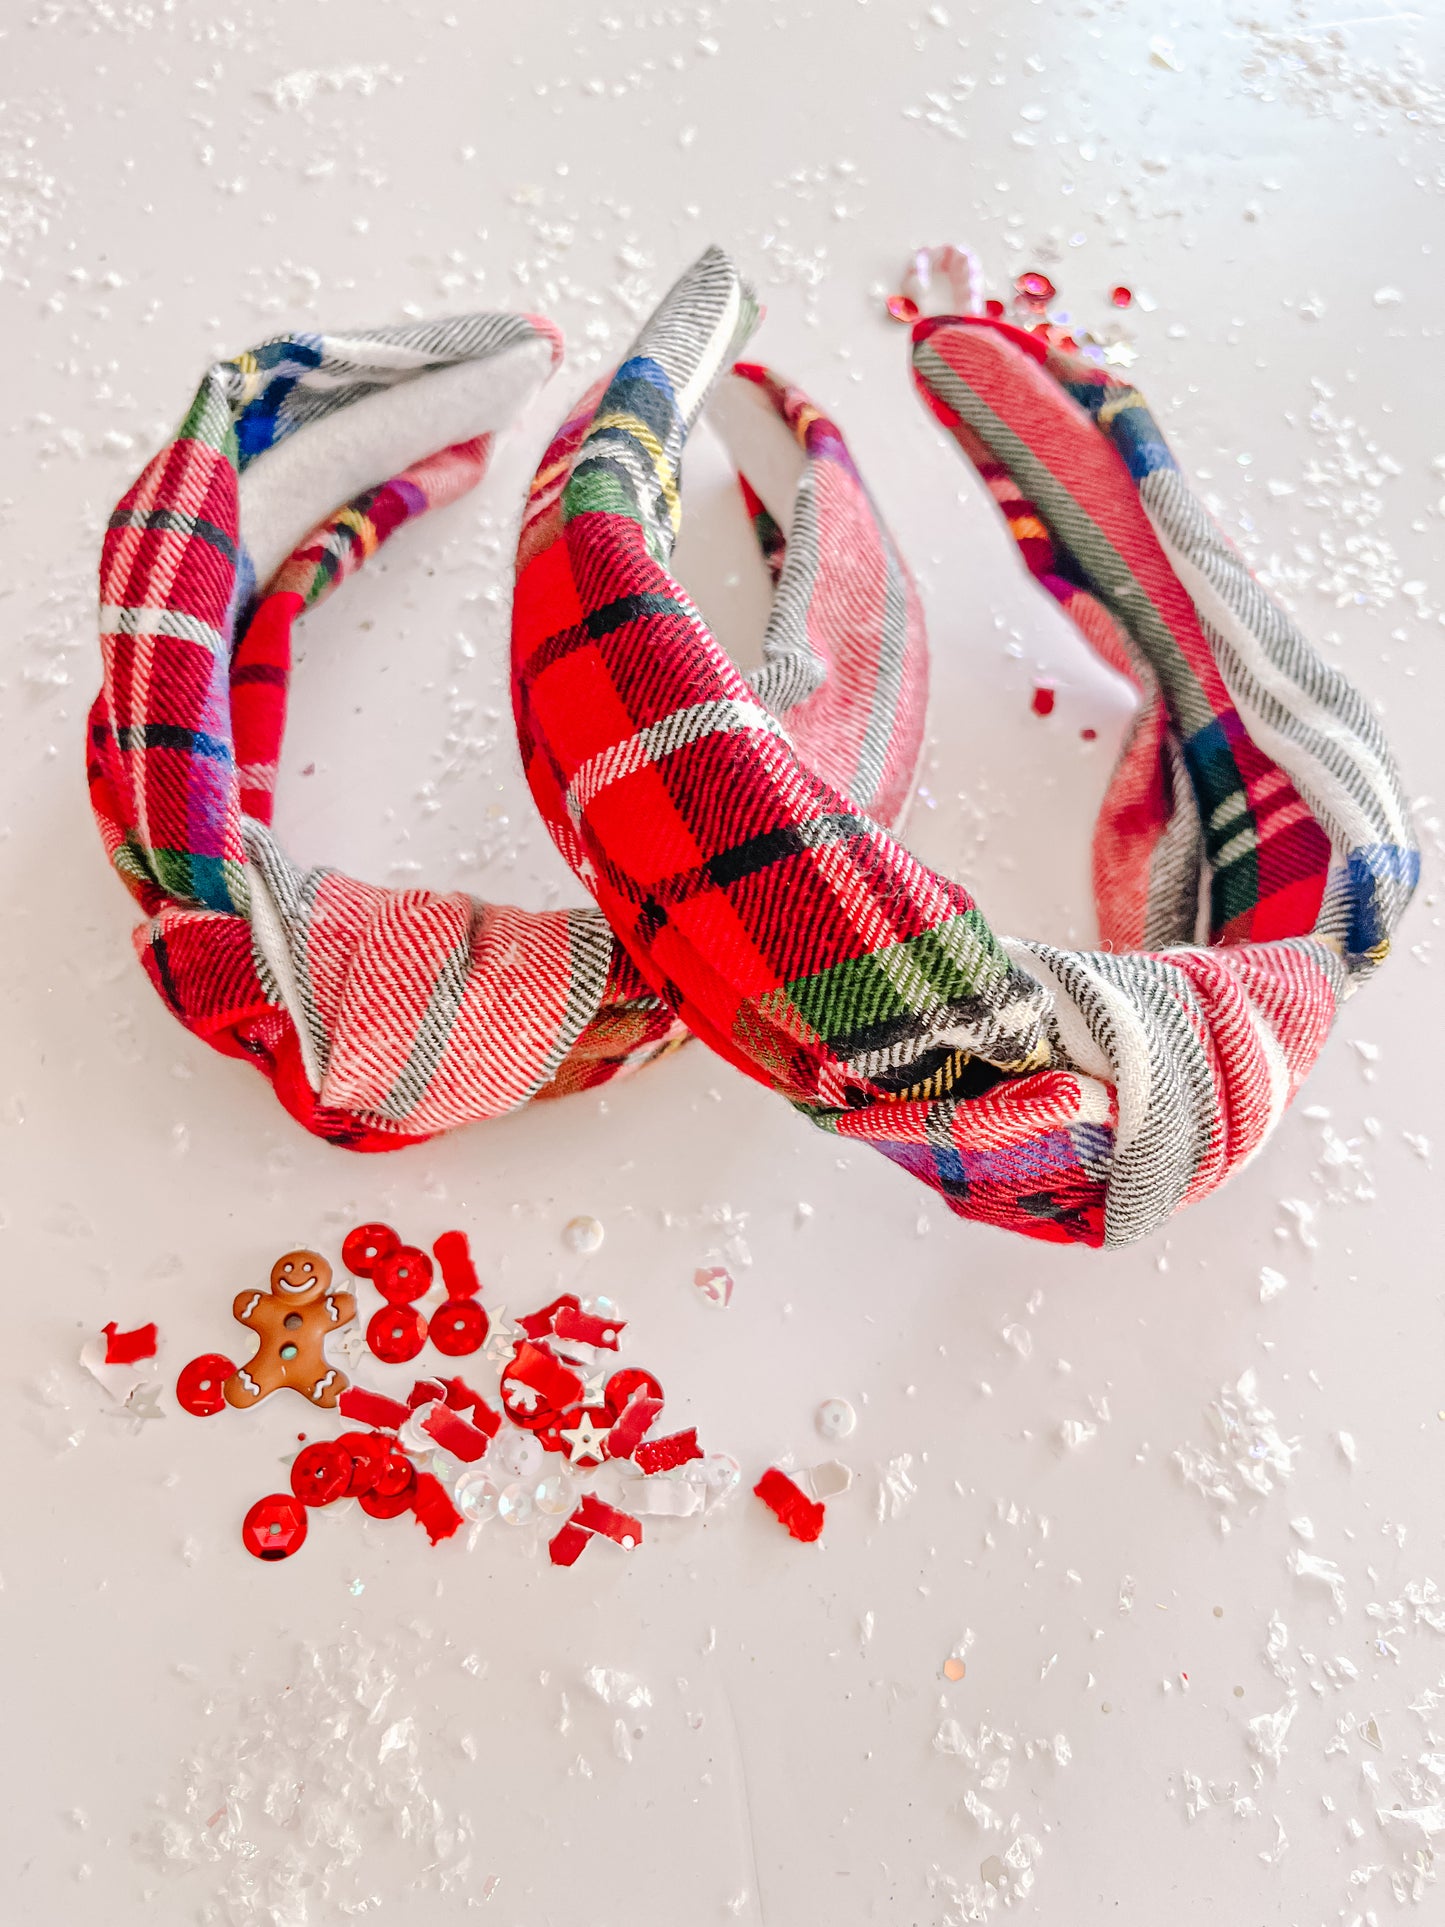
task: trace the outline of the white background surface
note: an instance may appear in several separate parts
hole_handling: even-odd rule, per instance
[[[30,1927],[383,1919],[395,1927],[647,1927],[720,1920],[931,1927],[1004,1913],[1039,1923],[1340,1923],[1441,1918],[1432,1853],[1445,1828],[1442,1265],[1437,823],[1422,806],[1427,878],[1394,963],[1347,1011],[1302,1103],[1256,1166],[1149,1245],[1112,1257],[1027,1244],[960,1222],[883,1160],[849,1155],[695,1046],[628,1085],[365,1162],[303,1137],[258,1078],[183,1035],[128,954],[129,900],[106,869],[83,798],[83,717],[99,673],[89,602],[103,516],[184,405],[206,360],[292,326],[366,324],[472,306],[543,307],[568,330],[571,359],[477,497],[414,530],[306,624],[277,823],[296,856],[541,905],[573,890],[532,814],[511,746],[503,659],[511,529],[528,465],[574,394],[702,244],[728,244],[770,307],[757,348],[838,417],[924,584],[937,662],[915,848],[970,881],[997,927],[1088,939],[1087,834],[1124,702],[1030,590],[989,507],[907,390],[904,339],[877,299],[920,241],[971,241],[1000,283],[1043,265],[1081,323],[1122,323],[1141,384],[1233,532],[1386,713],[1414,795],[1440,783],[1441,213],[1445,11],[1274,0],[1185,11],[1141,1],[636,7],[6,0],[0,8],[0,298],[6,373],[0,461],[5,1271],[1,1919]],[[491,1301],[529,1309],[563,1283],[616,1296],[632,1320],[624,1359],[658,1371],[669,1410],[745,1466],[826,1458],[814,1408],[844,1394],[861,1412],[821,1547],[796,1547],[749,1497],[705,1522],[660,1523],[631,1560],[600,1546],[559,1574],[532,1533],[489,1524],[472,1550],[338,1508],[285,1566],[246,1558],[236,1528],[250,1499],[283,1483],[301,1407],[195,1422],[170,1397],[183,1361],[240,1339],[228,1304],[292,1243],[327,1248],[360,1216],[470,1231]],[[107,1319],[161,1322],[162,1418],[138,1425],[79,1370],[80,1344]],[[694,513],[689,582],[742,649],[759,602]],[[583,1677],[595,1665],[634,1676],[650,1705],[607,1705]],[[713,1261],[736,1273],[731,1309],[708,1311],[690,1280]],[[598,1256],[570,1256],[560,1230],[584,1211],[607,1226]],[[879,1477],[904,1456],[917,1495],[879,1517]],[[1239,1432],[1220,1439],[1211,1409],[1250,1372]],[[1214,1453],[1216,1497],[1186,1483],[1174,1454]],[[1122,280],[1153,303],[1117,318],[1106,296]],[[1027,706],[1039,673],[1060,688],[1047,723]],[[1290,1569],[1298,1553],[1332,1562],[1337,1587]],[[972,1634],[963,1681],[940,1670]]]

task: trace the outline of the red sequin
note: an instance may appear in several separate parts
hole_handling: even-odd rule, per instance
[[[345,1238],[342,1248],[342,1259],[347,1270],[355,1276],[373,1278],[382,1263],[400,1247],[400,1239],[395,1230],[383,1223],[368,1223],[354,1228]]]
[[[429,1327],[431,1341],[437,1350],[448,1356],[461,1356],[475,1352],[486,1340],[490,1323],[483,1308],[471,1298],[449,1298],[433,1314]]]
[[[1112,303],[1116,308],[1125,309],[1131,306],[1134,298],[1132,292],[1128,287],[1121,284],[1112,289],[1110,298]]]
[[[1051,714],[1055,708],[1056,692],[1051,686],[1041,684],[1035,687],[1031,700],[1032,711],[1038,716],[1045,717]]]
[[[223,1385],[234,1374],[236,1367],[232,1361],[220,1354],[206,1354],[190,1361],[179,1374],[176,1387],[177,1398],[183,1409],[194,1416],[208,1416],[218,1414],[225,1407]]]
[[[341,1434],[335,1443],[347,1452],[351,1462],[351,1470],[347,1496],[358,1497],[372,1490],[381,1466],[391,1455],[391,1441],[379,1434],[355,1431]]]
[[[430,1287],[434,1278],[431,1258],[419,1248],[401,1245],[379,1264],[374,1274],[375,1287],[387,1301],[394,1304],[405,1304],[420,1298]]]
[[[242,1526],[243,1544],[252,1555],[264,1560],[273,1561],[289,1557],[304,1543],[308,1530],[306,1508],[292,1493],[268,1495],[255,1503],[246,1514]]]
[[[415,1357],[425,1345],[428,1327],[426,1319],[409,1304],[386,1304],[369,1321],[366,1335],[368,1347],[377,1358],[388,1363],[405,1362]]]
[[[920,311],[917,302],[907,295],[895,294],[887,298],[886,308],[889,315],[897,321],[910,325],[918,320]]]
[[[1048,276],[1039,271],[1030,270],[1020,274],[1015,281],[1016,292],[1024,300],[1032,304],[1046,304],[1056,297],[1057,289]]]
[[[1002,319],[1006,313],[1005,304],[1001,300],[994,298],[988,298],[985,302],[984,309],[985,315],[990,319]]]
[[[307,1506],[325,1506],[349,1495],[354,1467],[352,1458],[346,1447],[338,1441],[321,1441],[309,1445],[298,1455],[292,1466],[290,1477],[293,1493]]]

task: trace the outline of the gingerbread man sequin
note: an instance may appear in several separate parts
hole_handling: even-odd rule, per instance
[[[232,1407],[248,1407],[284,1386],[296,1390],[321,1408],[333,1408],[350,1381],[327,1361],[322,1348],[326,1334],[353,1321],[357,1308],[351,1293],[330,1293],[331,1265],[314,1251],[298,1250],[283,1255],[271,1269],[270,1290],[239,1293],[233,1303],[233,1317],[257,1334],[260,1342],[255,1356],[224,1383],[224,1397]]]

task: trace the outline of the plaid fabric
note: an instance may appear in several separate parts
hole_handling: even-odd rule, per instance
[[[831,780],[753,697],[667,575],[666,478],[711,375],[731,351],[738,315],[712,277],[693,272],[667,298],[581,432],[571,423],[543,465],[546,482],[525,528],[514,618],[516,707],[527,772],[545,819],[648,981],[698,1036],[837,1135],[871,1143],[938,1191],[959,1214],[1045,1239],[1117,1246],[1146,1234],[1253,1156],[1314,1061],[1342,995],[1382,959],[1419,870],[1398,778],[1375,718],[1266,597],[1188,491],[1138,394],[1051,339],[971,318],[921,322],[914,331],[914,371],[923,397],[981,469],[1030,568],[1143,698],[1095,833],[1094,874],[1107,950],[1087,954],[996,938],[966,890],[925,870]]]
[[[100,566],[104,686],[90,717],[88,779],[106,851],[147,915],[135,943],[150,980],[184,1025],[220,1051],[255,1062],[306,1128],[349,1149],[384,1150],[539,1099],[586,1088],[632,1070],[681,1041],[683,1029],[640,977],[596,910],[528,913],[453,893],[382,889],[327,870],[293,866],[270,829],[290,670],[292,625],[412,517],[456,499],[483,476],[491,438],[456,443],[347,503],[311,532],[257,596],[240,521],[239,475],[282,438],[384,388],[543,340],[560,359],[560,340],[549,324],[525,316],[483,315],[344,337],[286,337],[210,369],[178,435],[152,462],[112,515]],[[773,614],[763,677],[784,704],[808,699],[816,754],[879,767],[887,810],[903,808],[921,738],[926,648],[915,602],[899,627],[854,633],[824,568],[819,594]],[[799,504],[826,494],[828,460],[811,459]],[[826,505],[811,537],[833,551],[843,540]],[[811,528],[799,526],[794,545],[805,553]]]

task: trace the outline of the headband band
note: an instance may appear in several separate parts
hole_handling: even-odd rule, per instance
[[[596,909],[534,913],[422,889],[389,890],[291,862],[270,829],[296,616],[320,601],[408,519],[454,500],[482,478],[493,439],[561,357],[552,325],[523,315],[477,315],[356,335],[282,338],[210,369],[177,436],[152,462],[110,519],[101,564],[103,688],[90,717],[89,774],[93,806],[109,856],[148,917],[135,939],[147,975],[179,1020],[221,1052],[254,1061],[305,1127],[346,1148],[381,1151],[626,1073],[682,1040],[683,1030],[640,978]],[[753,495],[758,524],[776,553],[803,563],[811,543],[829,552],[802,601],[775,603],[759,684],[780,707],[803,703],[799,737],[825,758],[860,733],[897,783],[884,808],[895,816],[906,802],[921,735],[926,650],[915,600],[869,626],[837,586],[837,555],[854,541],[901,572],[883,531],[857,516],[844,527],[829,502],[824,458],[809,453],[788,539]],[[786,444],[793,402],[777,390],[761,431]],[[888,715],[865,701],[882,679],[873,658],[885,659],[894,682]]]
[[[587,880],[644,977],[709,1045],[840,1136],[871,1143],[937,1190],[958,1213],[1044,1239],[1121,1246],[1216,1186],[1259,1148],[1318,1054],[1341,998],[1382,960],[1419,869],[1390,750],[1368,706],[1269,601],[1191,494],[1139,395],[1054,336],[958,317],[920,322],[913,334],[917,385],[1001,501],[1027,563],[1105,659],[1131,676],[1144,699],[1101,813],[1093,870],[1105,949],[1087,954],[997,938],[965,889],[923,867],[772,725],[703,627],[651,608],[623,638],[599,633],[583,653],[561,642],[588,611],[600,553],[631,556],[633,575],[609,580],[609,594],[657,593],[651,554],[617,541],[618,505],[586,498],[519,585],[514,624],[518,716],[537,800],[562,851]],[[678,327],[676,291],[645,327],[630,362],[667,394],[694,398],[726,350]],[[607,691],[607,712],[580,746],[571,725],[580,685]],[[573,478],[584,476],[615,405],[610,392],[571,457]],[[679,739],[677,718],[730,709],[731,729]],[[584,764],[614,772],[606,788],[576,780]]]

